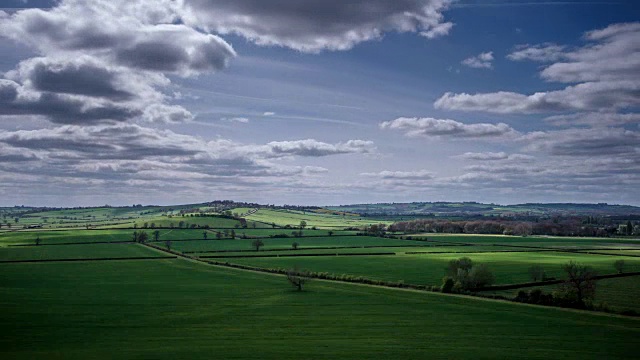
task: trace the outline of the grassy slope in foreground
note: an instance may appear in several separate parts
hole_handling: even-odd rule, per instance
[[[391,358],[415,359],[436,358],[562,358],[597,359],[629,358],[636,354],[640,320],[433,294],[315,281],[303,293],[293,292],[282,277],[205,266],[181,260],[150,262],[0,265],[0,307],[4,310],[1,319],[0,356],[4,359],[29,359],[144,358],[165,359],[260,358],[264,359]]]

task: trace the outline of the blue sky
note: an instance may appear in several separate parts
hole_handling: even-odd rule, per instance
[[[640,112],[640,7],[633,1],[478,1],[410,0],[333,1],[183,0],[61,1],[7,1],[0,18],[0,205],[27,204],[57,206],[146,203],[165,204],[227,199],[283,204],[343,204],[357,202],[446,201],[476,201],[500,203],[545,202],[604,202],[640,205]]]

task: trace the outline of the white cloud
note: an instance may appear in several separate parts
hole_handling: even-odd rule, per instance
[[[468,124],[462,123],[454,120],[446,119],[422,118],[406,118],[402,117],[391,121],[386,121],[380,124],[380,129],[398,130],[403,131],[407,137],[435,137],[439,136],[457,138],[492,138],[518,135],[516,131],[508,125],[503,123],[493,124],[484,123]]]
[[[429,180],[434,178],[434,174],[428,170],[408,171],[389,171],[385,170],[380,172],[374,173],[360,173],[361,176],[371,177],[383,179],[404,179],[425,180]]]
[[[248,123],[249,121],[249,119],[245,117],[223,117],[219,120],[230,122],[244,123]]]
[[[470,57],[462,61],[461,64],[469,67],[481,69],[492,69],[492,62],[494,58],[493,56],[493,52],[489,51],[490,52],[483,52],[476,56]]]
[[[514,51],[507,55],[507,58],[514,61],[518,61],[529,60],[541,62],[548,62],[560,60],[564,55],[565,46],[549,43],[543,43],[545,44],[533,45],[518,45]]]
[[[550,60],[557,60],[540,71],[542,78],[549,81],[571,83],[578,83],[560,90],[540,92],[529,95],[504,91],[474,94],[447,92],[433,104],[440,109],[471,111],[481,111],[497,113],[539,113],[565,111],[583,111],[616,112],[621,109],[632,108],[640,105],[640,44],[637,40],[640,36],[640,23],[612,24],[604,29],[589,32],[585,34],[585,39],[592,42],[584,46],[567,52],[564,47],[556,45],[543,45],[523,48],[508,56],[515,60],[525,59]]]
[[[438,109],[469,111],[480,111],[504,114],[521,113],[525,114],[570,111],[613,111],[640,105],[640,97],[636,96],[640,88],[640,82],[631,80],[622,80],[613,82],[588,82],[568,87],[562,90],[535,93],[530,95],[502,91],[491,93],[470,94],[464,93],[459,94],[448,92],[434,102],[434,106]]]
[[[272,45],[288,47],[300,51],[313,53],[325,50],[347,50],[359,43],[381,38],[385,32],[415,32],[429,39],[448,34],[453,24],[444,21],[443,13],[449,5],[451,0],[360,0],[352,1],[332,0],[312,1],[286,0],[276,2],[260,0],[185,0],[183,19],[189,24],[205,28],[221,34],[237,34],[259,45]]]

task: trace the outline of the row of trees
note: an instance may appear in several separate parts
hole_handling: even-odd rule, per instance
[[[523,221],[506,221],[484,220],[460,221],[425,219],[420,219],[409,221],[397,222],[389,226],[387,231],[394,232],[417,233],[431,232],[437,233],[495,234],[518,235],[520,236],[535,235],[570,236],[590,236],[605,237],[621,234],[618,226],[614,225],[597,225],[585,224],[578,218],[557,219],[527,222]],[[625,225],[621,229],[636,229]],[[625,231],[624,235],[632,235],[634,230],[629,233]]]

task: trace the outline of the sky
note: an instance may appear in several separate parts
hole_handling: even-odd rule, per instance
[[[0,205],[77,206],[196,203],[224,199],[272,204],[331,205],[355,203],[439,201],[473,201],[504,204],[535,202],[572,202],[640,205],[640,3],[631,1],[318,0],[3,0],[0,9]]]

